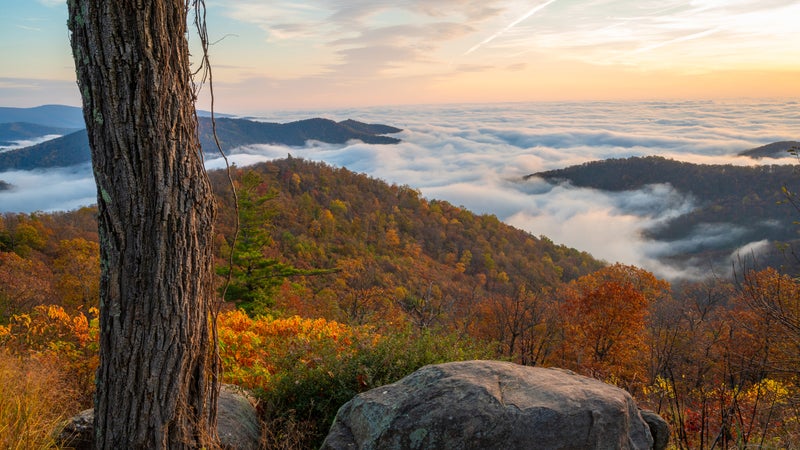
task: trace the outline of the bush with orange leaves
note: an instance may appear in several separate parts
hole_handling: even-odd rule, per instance
[[[329,362],[324,357],[334,355],[339,360],[352,357],[359,347],[373,347],[378,337],[369,327],[352,327],[336,322],[323,319],[308,319],[297,316],[278,319],[268,317],[250,318],[242,309],[221,314],[218,318],[218,329],[220,345],[220,356],[223,363],[223,374],[225,382],[252,389],[267,389],[274,380],[278,373],[286,370],[287,364],[293,366],[298,363],[311,367],[316,367]]]

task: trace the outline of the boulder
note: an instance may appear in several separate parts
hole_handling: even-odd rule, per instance
[[[529,367],[499,361],[465,361],[426,366],[397,382],[358,395],[341,407],[322,448],[330,450],[359,449],[496,449],[500,450],[523,449],[652,449],[654,441],[649,426],[642,417],[632,397],[622,389],[561,369]]]
[[[260,448],[260,424],[255,407],[255,401],[240,388],[232,385],[222,385],[218,401],[218,420],[217,429],[222,449],[231,450],[255,450]],[[93,426],[93,409],[88,409],[68,420],[63,428],[56,437],[57,448],[66,448],[78,450],[91,450],[92,446]]]
[[[261,430],[260,422],[255,407],[255,400],[240,387],[232,385],[222,384],[218,401],[217,430],[222,448],[232,450],[256,450],[260,448]]]

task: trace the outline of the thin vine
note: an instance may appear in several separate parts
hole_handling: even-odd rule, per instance
[[[208,50],[210,45],[207,28],[205,0],[187,0],[187,7],[191,6],[194,11],[194,24],[200,41],[202,52],[199,66],[192,76],[195,101],[203,85],[207,84],[210,98],[210,116],[212,128],[212,135],[218,151],[225,163],[227,177],[232,193],[234,209],[234,232],[228,259],[229,270],[224,282],[221,297],[210,309],[211,319],[211,334],[213,354],[213,374],[210,388],[214,396],[218,395],[220,388],[220,382],[219,377],[222,367],[219,351],[219,344],[217,322],[219,312],[232,278],[232,271],[235,244],[238,238],[240,226],[239,215],[238,196],[231,172],[231,166],[227,157],[222,149],[217,133],[215,111],[215,101],[212,68],[210,63]],[[217,409],[217,403],[214,398],[211,402],[212,408],[210,417],[216,417]]]

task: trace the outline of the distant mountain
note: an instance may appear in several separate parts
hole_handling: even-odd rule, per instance
[[[310,140],[336,144],[343,144],[350,140],[358,140],[370,144],[399,144],[399,139],[382,135],[403,131],[400,129],[384,125],[367,124],[351,120],[336,122],[328,119],[314,118],[284,124],[254,121],[243,119],[220,118],[216,120],[217,133],[222,148],[225,152],[241,146],[259,144],[274,144],[296,146],[301,146]],[[200,118],[199,130],[201,144],[205,152],[214,152],[216,148],[213,137],[210,119]]]
[[[789,150],[794,149],[800,150],[800,142],[796,141],[781,141],[740,152],[739,155],[750,157],[755,159],[766,158],[783,158],[789,156]]]
[[[36,124],[21,122],[14,122],[12,123],[0,123],[0,146],[7,146],[14,145],[16,141],[33,139],[48,135],[64,135],[76,131],[75,129],[64,128],[47,126]]]
[[[72,129],[78,129],[85,128],[85,125],[82,113],[81,108],[61,105],[45,105],[37,107],[27,108],[0,107],[0,123],[11,123],[22,122],[53,127]]]
[[[746,244],[763,240],[788,243],[798,241],[798,227],[795,223],[800,217],[800,213],[786,203],[783,186],[794,187],[800,183],[800,176],[794,166],[778,165],[747,167],[728,165],[702,165],[676,161],[654,156],[589,162],[584,164],[530,175],[525,178],[540,177],[555,184],[567,181],[574,186],[616,192],[637,190],[649,185],[667,183],[679,192],[692,197],[697,207],[690,212],[644,232],[646,238],[660,241],[682,243],[674,249],[675,259],[680,261],[699,256],[711,258],[727,257],[736,249]],[[692,237],[709,230],[720,230],[713,239],[708,238],[689,243]],[[770,262],[775,267],[779,267],[781,262]]]
[[[398,132],[403,130],[385,125],[369,124],[348,120],[338,123],[331,120],[317,118],[283,124],[258,122],[242,119],[218,118],[216,122],[217,133],[222,149],[226,154],[236,147],[258,144],[274,144],[296,146],[302,146],[309,140],[340,144],[352,140],[359,140],[371,144],[395,144],[401,141],[381,134]],[[90,162],[90,153],[87,134],[84,129],[58,138],[32,146],[0,153],[0,172],[10,170],[29,170],[37,168],[62,167]],[[210,119],[201,117],[199,121],[199,131],[202,149],[208,154],[216,151]]]
[[[0,153],[0,172],[11,170],[31,170],[41,168],[63,167],[85,163],[91,160],[87,134],[84,129],[61,137],[23,148],[8,151]]]

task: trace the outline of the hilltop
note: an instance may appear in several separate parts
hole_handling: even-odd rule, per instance
[[[0,147],[16,145],[16,141],[21,141],[28,140],[50,135],[64,135],[76,131],[75,129],[49,126],[23,122],[12,122],[10,123],[0,123]]]
[[[660,225],[644,231],[645,238],[676,244],[670,252],[674,260],[686,262],[693,257],[713,259],[727,258],[738,248],[747,244],[767,240],[777,243],[794,243],[797,239],[797,228],[794,224],[798,215],[796,210],[785,204],[784,186],[796,186],[798,178],[795,166],[775,165],[748,167],[728,165],[707,165],[682,162],[656,156],[649,156],[588,162],[580,165],[529,175],[525,178],[538,177],[555,184],[567,182],[574,186],[613,192],[634,191],[649,185],[667,184],[694,202],[694,209],[687,213],[671,219]],[[764,264],[779,267],[787,262],[776,250],[764,256]],[[692,238],[703,233],[707,234],[702,240]],[[715,229],[714,235],[707,235]]]
[[[16,107],[0,107],[0,124],[19,122],[34,125],[59,128],[74,131],[85,128],[83,113],[80,107],[64,105],[42,105],[40,106],[24,108]],[[205,117],[210,117],[210,112],[202,110],[197,110],[198,116]],[[231,117],[227,114],[215,113],[216,117]],[[47,134],[67,134],[65,133],[44,133]]]
[[[0,154],[0,172],[11,170],[28,170],[58,167],[65,167],[80,164],[88,163],[91,159],[87,135],[85,129],[60,137],[27,147],[6,151]]]
[[[343,144],[351,140],[358,140],[370,144],[399,144],[399,139],[383,135],[397,133],[402,129],[384,125],[363,123],[350,119],[339,122],[322,118],[307,119],[283,124],[267,122],[261,122],[243,119],[222,118],[216,120],[217,134],[223,151],[228,152],[237,147],[258,144],[276,144],[294,146],[303,146],[310,140],[336,144]],[[199,133],[202,147],[207,154],[216,150],[212,132],[211,121],[207,118],[200,118]]]
[[[233,179],[240,184],[243,175],[253,173],[259,178],[258,193],[274,197],[268,203],[270,244],[262,251],[265,255],[302,269],[338,269],[335,274],[292,279],[290,291],[280,293],[276,307],[286,313],[328,318],[348,323],[362,323],[370,317],[382,317],[395,322],[413,322],[423,327],[434,326],[458,328],[474,318],[480,304],[491,299],[515,295],[524,290],[538,292],[551,289],[606,266],[588,253],[561,245],[505,224],[493,215],[478,215],[444,201],[425,199],[412,187],[393,185],[349,170],[296,158],[287,158],[232,170]],[[70,239],[78,236],[97,243],[96,208],[61,213],[5,216],[7,229],[17,222],[33,225],[39,235]],[[216,251],[219,266],[227,262],[227,241],[233,235],[234,211],[226,172],[217,170],[209,173],[218,204]],[[44,246],[55,253],[59,243],[53,242]],[[0,221],[0,252],[4,246],[2,225]],[[45,261],[45,266],[52,267],[54,261]],[[9,236],[7,246],[16,245]]]
[[[780,141],[740,152],[738,156],[747,156],[755,159],[768,158],[782,158],[790,156],[790,150],[800,148],[800,142],[796,141]]]

